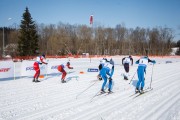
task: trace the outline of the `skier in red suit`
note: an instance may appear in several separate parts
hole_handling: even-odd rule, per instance
[[[62,64],[58,66],[58,71],[62,73],[61,83],[62,81],[62,83],[66,83],[65,78],[67,74],[67,72],[65,70],[66,66],[68,69],[73,69],[73,67],[70,67],[70,62],[65,63],[67,64]]]
[[[40,71],[39,64],[46,64],[46,65],[49,63],[44,62],[45,57],[44,53],[42,56],[38,56],[36,61],[35,61],[33,65],[35,72],[33,80],[33,82],[41,82],[38,80],[39,74],[40,76]]]

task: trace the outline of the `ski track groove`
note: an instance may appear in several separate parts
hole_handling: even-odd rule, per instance
[[[115,107],[116,109],[117,107],[116,108],[115,106],[119,105],[117,106],[120,106],[118,108],[124,109],[126,109],[123,111],[121,110],[117,112],[116,110],[117,113],[116,114],[118,113],[119,115],[119,113],[124,114],[126,110],[127,110],[131,108],[132,108],[131,102],[133,102],[134,105],[138,104],[139,102],[136,98],[135,101],[131,100],[133,101],[129,100],[130,101],[125,100],[130,104],[125,103],[127,104],[124,104],[120,105],[115,102],[117,101],[113,102],[115,105],[114,107]],[[112,109],[108,108],[106,108],[107,111],[114,111],[113,109],[113,106],[111,107]],[[115,114],[113,112],[111,113],[112,115],[113,114],[110,118],[109,120],[110,120],[112,119]],[[110,115],[111,114],[109,113],[110,112],[106,113],[107,112],[103,113],[101,113],[101,117],[102,115],[103,114],[108,115],[106,114]],[[172,85],[176,84],[178,83],[173,83],[167,86],[170,87]],[[146,93],[140,97],[146,96],[146,94],[150,94],[149,93]],[[106,117],[103,117],[107,120],[108,120]],[[93,120],[96,118],[92,118],[89,120],[93,119]],[[129,115],[132,116],[134,115]],[[113,99],[112,101],[114,101]],[[109,106],[108,104],[107,106]],[[133,111],[132,109],[131,111]]]
[[[153,119],[157,119],[158,117],[163,115],[164,112],[170,110],[167,108],[171,108],[169,107],[174,104],[178,101],[180,100],[180,97],[178,96],[180,92],[180,91],[177,92],[174,94],[173,95],[169,94],[169,95],[166,100],[165,98],[164,101],[163,101],[159,104],[151,109],[145,114],[144,113],[143,117],[142,117],[138,120],[143,120],[151,118]],[[153,112],[153,117],[152,115]]]
[[[115,103],[119,101],[120,103],[121,99],[119,99],[116,101],[114,102],[109,105],[109,104],[107,104],[108,106],[112,106],[112,108],[115,107],[117,104],[115,106],[112,106]],[[95,112],[94,113],[90,113],[83,118],[80,119],[88,119],[86,118],[88,116],[91,114],[91,116],[97,113],[96,111],[98,111],[98,110],[95,110]],[[102,99],[104,98],[103,96],[100,96],[99,101],[101,101],[101,97]],[[122,101],[126,99],[127,100],[127,98],[122,98]],[[81,113],[79,113],[76,116],[78,115],[80,117]],[[72,118],[68,118],[64,120],[67,120]],[[122,95],[117,98],[121,98]],[[99,109],[104,109],[104,108],[99,108]],[[108,101],[105,101],[107,103]],[[103,103],[100,103],[100,104],[103,104]],[[127,105],[124,105],[124,107]],[[114,93],[112,95],[115,94]],[[97,103],[99,103],[98,101]],[[89,112],[90,110],[88,110]],[[71,117],[74,118],[74,117]],[[79,119],[79,118],[76,118]],[[111,105],[111,104],[113,104]],[[173,83],[174,84],[174,83]],[[112,97],[113,98],[113,97]],[[114,100],[113,101],[114,101]],[[97,105],[96,106],[97,106]],[[107,109],[106,110],[107,110]],[[102,111],[101,112],[102,112]],[[60,112],[61,113],[61,112]],[[79,115],[80,114],[80,115]]]
[[[47,101],[50,101],[54,104],[52,104],[48,102],[44,102],[47,104],[42,105],[41,102],[41,100],[37,102],[37,100],[34,100],[34,103],[32,100],[31,104],[33,105],[28,104],[31,102],[23,104],[18,104],[13,106],[13,105],[4,109],[0,109],[3,111],[0,113],[6,113],[4,112],[8,111],[6,112],[11,111],[11,115],[12,113],[18,117],[19,116],[21,116],[16,114],[19,113],[18,110],[21,110],[22,106],[24,110],[23,111],[24,113],[22,114],[27,114],[24,112],[28,112],[28,114],[30,109],[31,111],[31,113],[36,113],[36,112],[41,110],[42,111],[47,111],[42,109],[48,109],[46,108],[51,109],[57,107],[63,107],[58,105],[62,105],[63,103],[58,103],[59,100],[50,99]],[[67,98],[63,97],[65,99],[63,100],[64,99],[60,99],[60,100],[65,102],[64,103],[65,106],[65,107],[69,106],[70,103],[70,106],[73,102],[71,104],[72,99],[76,99],[75,98],[75,96],[72,98],[72,96],[70,100],[68,99],[69,101],[65,101],[64,100],[67,100]],[[38,107],[38,105],[40,106],[42,107]],[[61,98],[61,97],[62,96],[58,97]],[[16,117],[14,116],[13,116],[14,118]]]
[[[21,95],[23,94],[18,94],[19,96],[17,97],[20,97],[27,96],[27,97],[28,98],[24,98],[18,101],[13,102],[15,101],[11,98],[16,98],[13,96],[14,97],[10,96],[11,97],[7,96],[6,95],[6,99],[2,99],[5,101],[8,100],[12,100],[7,102],[10,102],[14,107],[14,105],[19,103],[20,101],[21,103],[21,105],[25,103],[25,104],[29,104],[30,101],[30,103],[37,100],[34,98],[32,98],[26,95],[28,94],[29,96],[29,93],[25,92],[26,94]],[[36,95],[37,99],[41,99],[41,98],[49,96],[47,95],[49,94],[54,95],[54,98],[56,98],[56,95],[61,92],[63,91],[53,91],[53,93],[47,93],[43,95],[43,93],[46,93],[42,91],[45,91],[43,90],[43,86],[37,86],[39,87],[38,91],[42,94],[38,96],[37,97]],[[6,109],[7,107],[4,103],[3,105],[3,106],[1,106],[2,109],[3,107],[4,106]],[[50,91],[54,89],[54,86],[51,86],[52,89],[47,89],[50,90]],[[67,94],[70,96],[74,95],[74,93],[71,93],[72,94]],[[66,90],[70,93],[70,91],[72,91],[71,88],[70,90]],[[65,96],[60,96],[63,98],[65,98]],[[62,86],[56,86],[59,87],[64,87]],[[0,99],[1,103],[2,103],[4,102],[1,101]]]
[[[172,75],[168,77],[169,76],[166,76],[162,79],[166,79],[165,78],[168,80],[167,78],[171,78],[169,77],[176,75],[178,73],[176,73],[172,74]],[[174,84],[178,84],[176,83],[171,83]],[[171,86],[171,85],[172,84],[168,85]],[[165,80],[163,80],[163,81],[164,81]],[[167,86],[166,85],[166,87],[167,87]]]
[[[128,107],[129,108],[133,107],[130,105],[128,105],[128,103],[133,102],[133,104],[137,104],[140,102],[136,100],[135,101],[130,98],[130,99],[127,97],[123,97],[123,99],[120,95],[119,97],[118,95],[117,100],[111,99],[110,101],[106,101],[104,100],[106,103],[106,105],[102,107],[100,106],[97,107],[99,108],[93,111],[88,110],[87,111],[89,112],[90,111],[90,113],[87,113],[83,114],[83,116],[79,116],[81,115],[81,113],[77,115],[79,117],[75,119],[73,116],[73,118],[74,120],[78,119],[76,120],[81,119],[88,119],[85,117],[89,116],[93,116],[96,117],[96,116],[98,117],[100,113],[96,111],[100,111],[98,109],[102,110],[101,111],[101,115],[103,111],[115,111],[112,109],[117,107],[115,106],[119,106],[118,108],[124,109],[123,108],[127,109],[126,108]],[[176,83],[172,83],[170,84],[167,86],[166,86],[167,88],[175,84],[178,84]],[[88,120],[90,120],[94,119],[92,120],[96,119],[92,117]],[[99,98],[97,102],[102,100],[100,99]],[[106,114],[106,115],[111,113],[108,113],[110,112],[104,114]],[[112,103],[108,103],[112,101],[113,101]],[[106,106],[111,106],[107,108]],[[141,96],[147,95],[145,94]],[[125,101],[124,103],[121,101]],[[112,95],[112,97],[114,93],[115,94],[114,92]],[[111,96],[110,94],[109,98]],[[117,103],[120,102],[120,104]],[[112,116],[111,117],[112,119]]]

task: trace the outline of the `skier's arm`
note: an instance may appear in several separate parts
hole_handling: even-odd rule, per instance
[[[124,63],[123,62],[125,58],[123,58],[122,61],[122,66]]]
[[[134,59],[130,58],[131,62],[132,62],[131,65],[133,65],[133,60]]]
[[[74,68],[69,66],[71,65],[67,65],[68,69],[72,69]]]
[[[112,80],[112,76],[114,72],[114,66],[112,66],[112,68],[111,72],[107,72],[107,73],[109,76],[109,80]]]
[[[114,74],[114,67],[113,65],[110,76],[112,79],[112,75]]]
[[[157,62],[154,60],[150,60],[148,57],[148,63],[151,62],[155,64]]]
[[[145,66],[144,72],[146,75],[146,68]]]
[[[99,72],[102,68],[102,64],[101,64],[98,66],[99,70]]]
[[[40,58],[41,62],[44,64],[49,64],[43,61],[43,58]]]

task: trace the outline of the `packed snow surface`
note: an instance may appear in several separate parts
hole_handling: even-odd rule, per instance
[[[61,73],[54,75],[45,75],[45,79],[41,79],[41,82],[37,83],[32,82],[32,77],[24,77],[14,80],[0,81],[0,120],[180,120],[180,58],[162,58],[150,57],[150,59],[156,60],[157,64],[153,65],[149,63],[147,67],[147,71],[145,77],[145,85],[144,89],[150,90],[150,87],[154,89],[141,95],[135,94],[135,86],[138,80],[136,72],[138,65],[130,66],[129,80],[124,80],[123,77],[124,69],[122,65],[122,57],[116,57],[112,57],[115,62],[115,71],[113,77],[113,93],[94,96],[100,91],[103,81],[97,80],[98,72],[87,72],[88,68],[98,68],[99,62],[101,58],[71,58],[70,60],[71,66],[75,68],[71,70],[66,70],[68,73],[66,77],[67,83],[61,83]],[[67,59],[60,59],[59,65],[60,64],[67,61]],[[134,63],[138,58],[139,57],[134,57]],[[52,61],[55,59],[51,59],[48,61]]]

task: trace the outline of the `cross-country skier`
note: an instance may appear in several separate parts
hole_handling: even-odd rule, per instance
[[[42,56],[38,56],[36,60],[33,65],[34,70],[36,71],[34,75],[33,82],[41,82],[38,80],[39,74],[40,76],[40,72],[39,63],[41,65],[42,64],[46,64],[46,65],[49,63],[44,62],[45,56],[45,54],[42,54]]]
[[[101,92],[101,93],[105,93],[105,90],[104,89],[106,85],[108,79],[109,79],[109,83],[108,88],[109,93],[112,92],[112,78],[114,71],[114,65],[113,65],[111,61],[111,63],[109,62],[105,62],[104,65],[100,71],[100,75],[104,81],[102,85]]]
[[[111,58],[109,62],[111,64],[114,66],[114,62],[112,58]]]
[[[145,78],[144,77],[144,72],[146,75],[146,68],[148,63],[151,62],[154,64],[157,62],[155,60],[151,60],[147,57],[149,56],[143,56],[145,57],[141,57],[138,61],[137,59],[136,64],[140,64],[138,66],[137,72],[138,76],[138,80],[135,91],[137,93],[138,92],[143,93],[143,91],[144,93],[143,88],[145,84],[144,82]]]
[[[65,63],[67,64],[62,64],[58,66],[58,71],[62,73],[61,81],[62,83],[66,83],[65,78],[67,74],[67,72],[65,70],[66,66],[68,69],[73,69],[73,67],[70,67],[70,62]]]
[[[125,72],[124,76],[124,80],[128,80],[129,72],[129,66],[130,64],[133,65],[133,58],[130,56],[126,57],[125,56],[122,60],[122,64],[124,65]]]
[[[100,69],[101,70],[105,63],[109,61],[105,58],[104,57],[101,61],[100,59],[100,63],[98,67],[100,72]],[[100,73],[99,71],[99,75],[98,73],[97,78],[100,80],[102,80],[102,76],[101,78]]]

